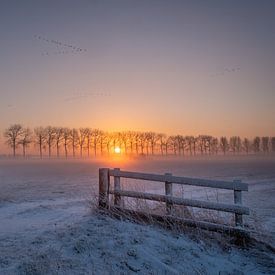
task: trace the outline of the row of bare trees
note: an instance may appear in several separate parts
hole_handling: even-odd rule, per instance
[[[56,157],[64,156],[67,158],[69,155],[73,157],[88,157],[100,155],[109,155],[114,152],[114,148],[120,147],[122,154],[141,155],[188,155],[223,154],[258,153],[262,152],[264,153],[275,152],[275,137],[256,137],[251,140],[237,136],[217,138],[209,135],[190,136],[178,135],[169,135],[152,132],[146,132],[124,131],[111,133],[87,127],[78,129],[74,128],[72,129],[64,127],[37,127],[33,129],[25,128],[19,124],[14,124],[4,131],[4,136],[7,144],[12,148],[13,156],[16,156],[16,150],[20,147],[25,158],[27,149],[31,149],[30,152],[38,152],[41,159],[45,153],[51,158],[54,149]]]

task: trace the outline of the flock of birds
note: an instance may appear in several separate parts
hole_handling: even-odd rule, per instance
[[[83,53],[87,51],[87,49],[78,47],[77,46],[66,43],[64,43],[58,40],[50,39],[44,37],[40,35],[34,35],[34,38],[40,41],[41,42],[45,42],[53,46],[57,46],[57,50],[49,52],[50,51],[45,51],[40,54],[43,56],[55,55],[66,54],[78,54]]]
[[[240,67],[235,67],[237,68],[225,68],[218,72],[214,73],[209,76],[213,77],[222,76],[226,74],[236,73],[236,72],[240,71]]]
[[[55,46],[55,50],[49,51],[45,51],[40,54],[43,56],[57,55],[70,54],[79,54],[84,53],[88,50],[87,49],[79,47],[76,46],[68,43],[64,43],[58,40],[53,39],[49,39],[43,36],[39,35],[34,35],[35,39],[41,42],[46,43],[51,46]],[[78,100],[83,98],[94,97],[108,97],[112,95],[110,93],[102,92],[76,92],[71,95],[71,96],[68,97],[63,101],[68,102]],[[217,77],[222,76],[240,71],[240,67],[237,67],[233,68],[225,68],[218,72],[216,72],[209,75],[212,77]],[[12,108],[14,106],[10,104],[9,103],[8,108]]]
[[[79,92],[75,92],[77,93],[73,93],[72,96],[69,97],[64,100],[64,101],[68,102],[84,98],[91,97],[110,97],[111,95],[110,93],[104,92],[96,92],[92,93],[92,92],[85,93]]]
[[[34,35],[34,38],[40,42],[42,42],[55,47],[55,50],[49,51],[45,51],[40,54],[43,56],[57,55],[64,54],[79,54],[84,53],[88,50],[87,49],[79,47],[76,46],[71,44],[62,42],[58,40],[46,38],[46,37],[39,35]],[[65,102],[68,102],[90,97],[110,97],[111,95],[110,93],[104,92],[76,92],[64,99]]]

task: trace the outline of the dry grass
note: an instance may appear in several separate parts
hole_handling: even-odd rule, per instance
[[[195,222],[203,221],[234,226],[235,222],[234,214],[230,213],[224,213],[219,211],[195,208],[182,205],[173,205],[172,212],[167,218],[166,211],[166,202],[150,201],[143,199],[125,197],[121,197],[121,208],[116,208],[114,204],[114,195],[109,194],[109,210],[101,210],[100,212],[122,220],[128,220],[145,225],[153,225],[163,227],[178,233],[187,233],[190,237],[194,239],[202,237],[204,239],[214,240],[227,250],[229,244],[236,241],[236,236],[231,234],[225,235],[220,232],[212,232],[201,229],[199,226],[190,228],[190,227],[174,221],[169,217],[173,217],[192,220]],[[253,233],[251,241],[253,242],[259,242],[268,243],[268,237],[260,222],[253,211],[252,215],[254,222],[252,227],[245,224],[245,228]],[[122,190],[128,190],[146,193],[146,186],[137,180],[132,180],[131,185],[129,185],[129,181],[125,181],[121,183]],[[98,190],[93,190],[94,195],[91,203],[93,208],[97,210],[98,204]],[[175,192],[175,197],[184,197],[184,187],[179,191]],[[213,201],[213,196],[217,203],[221,200],[217,190],[216,193],[211,194]],[[156,219],[156,215],[162,216],[164,219]],[[114,190],[112,181],[110,185],[110,190]],[[210,199],[206,191],[205,195],[208,201]],[[249,243],[250,241],[246,239],[245,244]]]

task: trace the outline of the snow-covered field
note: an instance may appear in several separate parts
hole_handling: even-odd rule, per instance
[[[122,161],[118,159],[106,161],[41,160],[0,160],[0,274],[126,274],[130,273],[151,274],[243,274],[275,273],[274,260],[274,253],[263,248],[253,248],[242,250],[224,243],[221,247],[217,242],[202,238],[190,239],[190,235],[186,235],[151,226],[140,225],[125,221],[118,221],[97,213],[94,209],[99,167],[120,167],[121,169],[157,173],[171,172],[175,175],[229,180],[240,179],[249,183],[249,192],[244,195],[244,204],[251,208],[252,215],[244,221],[264,235],[265,239],[274,245],[275,227],[275,159],[271,157],[251,157],[220,158],[174,159],[165,160],[147,159]],[[213,199],[221,201],[232,201],[232,192],[217,191],[186,187],[175,191],[180,194],[189,197]],[[149,191],[163,192],[163,185],[155,183],[143,184],[142,188]],[[123,179],[123,186],[129,188],[138,184]]]

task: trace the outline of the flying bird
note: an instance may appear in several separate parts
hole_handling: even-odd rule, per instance
[[[77,92],[75,93],[69,97],[65,98],[65,100],[63,101],[68,102],[73,101],[84,98],[91,97],[108,97],[112,95],[109,93],[85,93]]]
[[[231,68],[225,68],[218,72],[210,74],[211,77],[224,76],[222,75],[234,73],[238,71],[240,71],[240,67],[235,67]]]
[[[85,52],[87,51],[87,49],[82,48],[62,42],[58,40],[50,39],[43,37],[40,35],[34,35],[34,38],[48,43],[54,45],[58,47],[63,47],[64,50],[61,50],[57,52],[45,52],[40,55],[44,56],[62,54],[73,54]],[[68,50],[65,50],[66,49]]]

